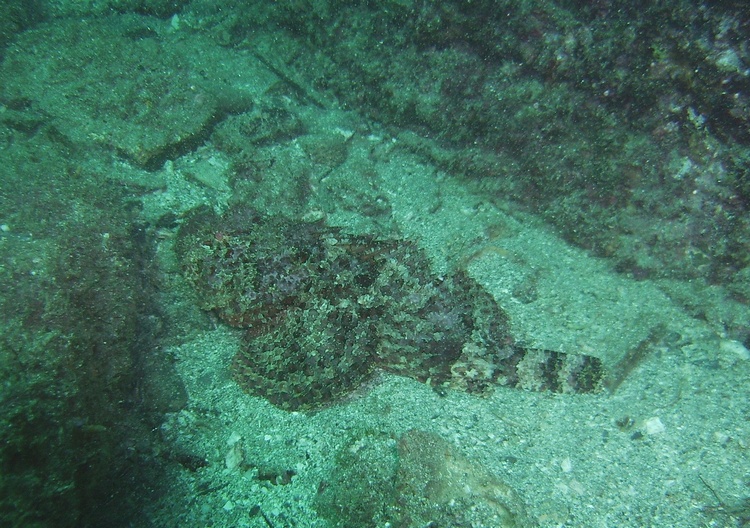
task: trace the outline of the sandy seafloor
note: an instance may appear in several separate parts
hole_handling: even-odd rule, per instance
[[[468,268],[509,313],[516,338],[532,346],[597,355],[611,367],[639,345],[647,349],[645,356],[615,391],[598,394],[566,395],[498,389],[488,399],[451,391],[444,397],[413,380],[384,375],[349,401],[310,415],[280,411],[262,399],[245,395],[231,379],[227,366],[236,349],[239,337],[222,325],[203,330],[184,329],[184,340],[166,352],[174,355],[191,399],[186,409],[169,417],[162,429],[166,438],[211,462],[197,473],[177,473],[174,497],[164,497],[161,511],[154,512],[156,525],[264,526],[263,520],[246,513],[257,504],[280,526],[322,526],[310,504],[333,462],[332,453],[376,433],[395,437],[413,428],[435,432],[515,490],[540,526],[672,526],[725,525],[733,519],[721,509],[708,483],[728,508],[743,495],[750,427],[746,395],[750,366],[745,348],[716,334],[707,323],[690,316],[683,307],[689,297],[709,310],[733,310],[733,305],[714,304],[709,291],[696,298],[689,285],[669,284],[670,295],[683,290],[678,304],[654,282],[630,280],[609,270],[606,263],[564,243],[537,221],[508,205],[503,211],[469,192],[456,180],[399,149],[398,138],[372,135],[355,139],[348,161],[325,178],[351,181],[363,172],[350,170],[349,165],[368,164],[378,179],[365,182],[383,191],[391,202],[394,221],[404,235],[420,241],[440,271],[466,253],[475,255]],[[257,480],[257,470],[228,469],[226,458],[236,443],[270,467],[292,469],[296,474],[288,485],[270,485]],[[179,199],[186,186],[177,163],[171,169],[169,188],[149,204],[150,208]],[[525,303],[516,298],[520,285],[532,273],[536,281],[536,300]],[[357,213],[329,213],[328,223],[359,229]],[[161,254],[165,268],[175,265],[166,241]],[[502,233],[488,242],[481,237],[489,225]],[[183,486],[212,491],[185,498]],[[660,338],[644,346],[651,332],[659,332]],[[446,197],[439,208],[433,205],[438,196]],[[477,253],[475,245],[492,249]],[[176,292],[181,280],[175,270]],[[335,126],[328,117],[322,126]],[[174,311],[185,307],[175,300]]]
[[[326,218],[326,223],[358,232],[383,230],[372,218],[361,213],[373,198],[387,203],[390,212],[384,221],[391,233],[416,240],[426,250],[437,273],[463,264],[509,314],[515,338],[529,346],[599,356],[610,369],[639,346],[643,357],[615,390],[596,394],[566,395],[498,389],[486,399],[450,390],[444,396],[413,380],[385,374],[346,401],[312,414],[288,413],[242,391],[231,378],[229,364],[239,342],[239,334],[199,311],[172,252],[174,230],[165,229],[159,236],[158,265],[167,278],[161,302],[175,324],[161,352],[172,356],[190,397],[185,409],[167,416],[160,430],[165,442],[208,463],[192,472],[175,465],[169,473],[170,487],[148,513],[153,526],[268,527],[255,508],[259,506],[275,528],[327,526],[317,515],[312,502],[341,450],[399,436],[412,429],[435,432],[460,453],[513,489],[525,504],[529,518],[543,527],[660,527],[733,526],[742,521],[733,512],[747,494],[750,411],[747,395],[750,379],[750,358],[744,346],[719,334],[720,320],[744,318],[747,307],[726,301],[721,291],[677,282],[635,281],[615,272],[603,261],[565,243],[539,220],[497,197],[490,200],[404,147],[406,137],[396,130],[382,130],[353,113],[309,106],[300,113],[309,137],[345,137],[349,149],[345,162],[332,166],[310,164],[307,203],[289,204],[280,172],[258,187],[253,204],[274,214],[286,207]],[[128,181],[148,178],[160,182],[141,197],[145,222],[205,204],[222,211],[234,194],[228,160],[208,142],[149,174],[123,160],[111,166],[110,179]],[[294,167],[310,163],[297,140],[264,147],[263,154]],[[128,139],[105,139],[108,125],[79,132],[96,142],[113,141],[128,152]],[[294,473],[289,482],[273,483],[258,478],[261,471]],[[51,92],[48,112],[70,113]]]

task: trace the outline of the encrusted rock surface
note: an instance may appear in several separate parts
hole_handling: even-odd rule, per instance
[[[203,142],[216,123],[228,114],[246,111],[253,106],[253,97],[268,89],[276,77],[258,62],[248,57],[227,56],[215,43],[198,35],[185,39],[165,22],[151,17],[133,15],[82,20],[68,19],[42,24],[21,34],[8,50],[0,68],[0,76],[16,82],[0,84],[0,101],[9,108],[33,108],[39,112],[43,121],[55,127],[55,137],[66,144],[87,145],[91,150],[110,152],[141,168],[156,170],[166,162],[194,149]]]
[[[385,435],[368,434],[345,446],[336,454],[336,466],[319,487],[315,500],[316,510],[334,527],[365,526],[438,526],[485,528],[531,528],[539,525],[526,514],[526,508],[520,496],[509,486],[475,460],[465,456],[455,447],[435,433],[412,429],[403,433],[397,440]]]

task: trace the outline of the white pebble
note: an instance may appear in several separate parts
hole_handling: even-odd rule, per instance
[[[225,463],[227,470],[232,471],[236,469],[241,466],[244,461],[244,454],[240,444],[241,443],[237,442],[232,445],[228,451],[225,456]]]
[[[726,444],[730,441],[731,437],[726,432],[722,431],[718,431],[714,432],[714,440],[718,443],[722,445]]]
[[[724,353],[733,354],[743,360],[747,360],[750,359],[750,351],[740,341],[727,339],[722,339],[719,346],[721,352]]]
[[[646,434],[650,435],[654,435],[662,433],[667,429],[659,417],[653,417],[648,419],[644,423],[644,427]]]

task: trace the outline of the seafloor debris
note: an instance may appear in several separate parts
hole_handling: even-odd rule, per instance
[[[198,292],[202,308],[214,311],[226,324],[247,329],[242,347],[232,363],[235,379],[249,393],[264,397],[281,408],[292,410],[314,410],[358,388],[377,368],[410,377],[437,387],[451,386],[475,393],[486,393],[496,385],[563,392],[588,392],[600,388],[603,370],[597,358],[520,347],[513,342],[505,313],[482,287],[461,271],[440,278],[431,272],[427,259],[416,245],[406,240],[383,240],[370,236],[353,235],[320,223],[293,222],[287,219],[264,217],[248,209],[234,208],[221,217],[203,208],[194,212],[181,228],[177,248],[186,276]]]

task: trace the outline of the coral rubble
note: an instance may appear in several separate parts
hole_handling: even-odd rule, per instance
[[[323,224],[264,217],[247,209],[234,208],[222,217],[200,208],[181,227],[177,250],[188,280],[198,292],[202,308],[214,311],[226,324],[246,330],[243,345],[232,363],[235,379],[249,393],[262,396],[281,408],[291,410],[314,410],[353,391],[379,369],[414,378],[438,388],[449,386],[480,394],[490,391],[494,385],[564,392],[594,391],[600,386],[603,370],[597,358],[524,348],[514,343],[505,313],[488,293],[462,271],[440,277],[431,272],[427,258],[411,241],[350,234]]]

